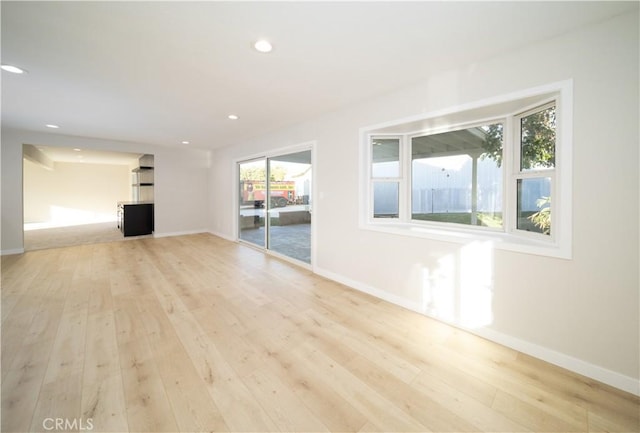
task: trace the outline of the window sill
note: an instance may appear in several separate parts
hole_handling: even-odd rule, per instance
[[[462,244],[474,242],[490,242],[495,249],[570,260],[572,257],[571,248],[547,241],[539,240],[498,231],[491,231],[461,228],[443,228],[398,222],[377,222],[373,223],[360,223],[360,229],[404,236],[408,236]]]

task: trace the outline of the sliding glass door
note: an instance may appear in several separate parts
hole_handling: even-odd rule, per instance
[[[311,150],[307,150],[251,161],[243,162],[239,164],[239,236],[241,240],[305,263],[311,263],[311,191],[312,173]]]
[[[269,226],[267,242],[269,249],[287,256],[311,264],[311,205],[310,201],[311,193],[311,150],[274,157],[268,159],[270,181],[271,198],[269,210]]]
[[[254,244],[261,247],[266,247],[265,229],[266,221],[265,217],[266,213],[265,205],[266,189],[266,158],[240,163],[239,168],[240,188],[238,221],[239,233],[239,238],[244,241]]]

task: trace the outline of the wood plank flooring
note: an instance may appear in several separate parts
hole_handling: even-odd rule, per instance
[[[149,238],[153,235],[145,235],[125,238],[119,228],[117,228],[117,224],[114,220],[113,222],[107,222],[61,227],[40,228],[34,229],[25,224],[24,239],[24,245],[25,251],[31,251],[52,248],[59,248],[79,245],[130,240],[142,238]]]
[[[146,239],[36,251],[2,258],[2,432],[50,431],[56,421],[67,431],[122,432],[278,431],[319,432],[401,431],[422,432],[638,432],[640,403],[638,398],[348,288],[250,248],[206,234],[156,239]]]

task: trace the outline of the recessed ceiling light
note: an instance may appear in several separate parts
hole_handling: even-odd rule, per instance
[[[228,117],[229,119],[233,120],[237,120],[240,118],[237,115],[231,114]]]
[[[265,40],[258,40],[254,45],[255,49],[260,52],[265,53],[271,52],[273,48],[271,43],[269,41]]]
[[[79,148],[74,148],[73,150],[77,152],[80,152],[82,150]]]
[[[45,126],[49,128],[56,129],[60,128],[59,127],[58,125],[52,124],[46,124]]]
[[[186,141],[182,141],[181,143],[186,145],[189,144],[190,144],[190,142],[185,140]]]
[[[5,71],[17,74],[21,74],[25,72],[27,72],[26,71],[18,67],[11,65],[1,65],[0,68]]]

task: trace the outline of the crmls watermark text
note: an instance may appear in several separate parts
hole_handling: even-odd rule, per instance
[[[69,418],[45,418],[42,423],[43,428],[47,431],[65,431],[71,430],[86,431],[90,431],[94,428],[93,424],[93,420],[90,418],[86,419],[78,418],[67,419]]]

